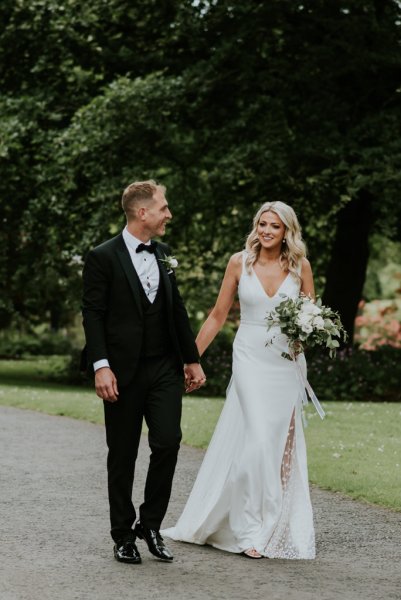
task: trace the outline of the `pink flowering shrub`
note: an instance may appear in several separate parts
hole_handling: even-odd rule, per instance
[[[355,321],[355,332],[354,341],[361,349],[368,350],[375,350],[382,346],[391,346],[397,348],[401,348],[401,299],[395,299],[393,300],[376,300],[366,303],[362,300],[359,306],[359,314]]]

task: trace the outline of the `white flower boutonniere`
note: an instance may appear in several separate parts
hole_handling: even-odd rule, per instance
[[[163,263],[166,267],[167,268],[169,273],[173,271],[173,269],[177,268],[178,266],[178,260],[173,256],[168,256],[166,254],[164,259],[159,259],[159,261]]]

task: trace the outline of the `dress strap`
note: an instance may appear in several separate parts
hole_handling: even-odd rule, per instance
[[[246,275],[246,261],[248,254],[248,253],[245,249],[243,250],[242,251],[242,266],[241,277],[244,275]]]
[[[247,253],[245,249],[241,251],[241,272],[238,284],[246,274],[246,268],[245,264],[247,256]]]

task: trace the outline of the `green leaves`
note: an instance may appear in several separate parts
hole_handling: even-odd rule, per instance
[[[192,314],[206,313],[214,301],[228,256],[243,247],[255,211],[263,201],[281,199],[294,206],[302,225],[319,290],[324,286],[326,266],[331,255],[337,215],[352,199],[367,190],[372,198],[376,232],[396,237],[401,215],[398,199],[401,175],[400,97],[397,80],[401,62],[398,40],[399,5],[389,1],[381,12],[376,2],[356,0],[345,13],[342,6],[321,0],[307,0],[300,5],[288,0],[250,3],[204,2],[101,0],[57,2],[53,0],[3,0],[0,11],[0,215],[4,227],[0,240],[5,251],[0,261],[0,275],[9,316],[18,312],[27,319],[48,318],[51,305],[68,296],[71,306],[79,306],[77,274],[60,254],[65,249],[69,255],[84,255],[89,247],[116,233],[124,225],[119,201],[123,187],[132,180],[153,177],[167,185],[167,194],[174,217],[166,238],[177,257],[186,256],[179,277]],[[34,290],[44,280],[50,293],[43,300]]]

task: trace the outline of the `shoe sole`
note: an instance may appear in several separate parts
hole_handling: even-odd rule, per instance
[[[138,560],[122,559],[115,556],[114,558],[119,562],[129,564],[140,564],[142,563],[142,559]]]

